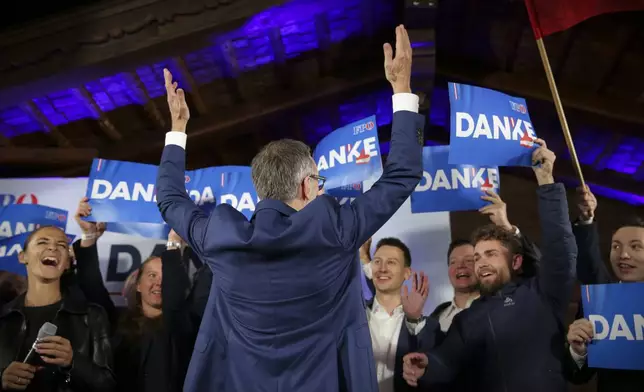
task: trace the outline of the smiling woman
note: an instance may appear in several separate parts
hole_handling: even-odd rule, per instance
[[[64,231],[58,228],[47,226],[38,229],[30,234],[18,258],[27,268],[27,291],[4,306],[0,312],[0,368],[2,375],[2,390],[59,391],[88,391],[109,390],[115,383],[111,369],[111,351],[108,337],[109,325],[104,310],[96,305],[88,304],[78,290],[61,283],[61,279],[70,266],[70,255],[68,239]],[[58,336],[42,336],[44,329],[53,330]]]

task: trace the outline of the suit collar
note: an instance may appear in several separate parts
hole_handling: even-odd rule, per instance
[[[278,200],[267,199],[265,200],[261,200],[257,205],[253,217],[254,218],[257,213],[261,210],[268,209],[274,210],[286,216],[290,216],[297,211],[283,202]]]

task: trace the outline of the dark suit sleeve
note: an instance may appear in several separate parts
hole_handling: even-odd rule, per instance
[[[190,305],[191,313],[194,322],[198,325],[201,323],[208,300],[213,280],[213,273],[208,265],[203,265],[195,274],[192,288],[188,300]]]
[[[77,261],[76,266],[77,280],[79,287],[88,301],[100,305],[106,312],[112,329],[116,329],[118,318],[118,313],[109,293],[104,284],[103,278],[101,273],[98,252],[96,244],[89,247],[80,247],[80,239],[73,244],[75,258]]]
[[[524,259],[523,264],[525,277],[532,277],[536,275],[541,258],[541,252],[537,244],[532,241],[528,236],[523,233],[520,233],[520,240],[522,244],[524,251]]]
[[[381,176],[369,190],[356,198],[352,203],[347,203],[339,208],[339,214],[337,223],[340,241],[346,249],[357,249],[389,220],[411,194],[422,177],[422,134],[424,127],[424,116],[408,111],[396,111],[393,116],[392,132],[390,146],[390,151]]]
[[[92,357],[88,358],[75,352],[74,355],[72,368],[69,372],[69,377],[73,390],[92,392],[112,392],[116,386],[116,382],[115,377],[111,369],[113,362],[111,344],[109,336],[109,323],[106,315],[103,309],[90,305],[88,312],[88,324],[90,328],[90,338],[92,341]]]
[[[428,352],[434,349],[442,340],[442,333],[439,322],[437,318],[429,317],[424,317],[426,323],[424,327],[417,336],[413,336],[416,340],[416,347],[413,348],[413,351],[418,352]]]
[[[602,259],[597,222],[589,224],[577,223],[573,225],[573,232],[575,236],[579,254],[576,268],[578,281],[583,284],[603,284],[612,282],[611,275]]]
[[[469,354],[463,331],[462,313],[455,316],[444,340],[436,349],[425,352],[428,358],[429,363],[424,374],[419,380],[419,387],[431,390],[438,388],[444,388],[450,385],[456,378],[459,373],[461,368],[468,360]]]
[[[539,292],[553,307],[562,320],[568,308],[570,297],[575,280],[575,266],[577,255],[577,248],[569,217],[565,188],[561,183],[540,186],[537,192],[542,238],[542,254],[540,267],[537,276],[537,281]]]
[[[185,151],[182,147],[170,144],[164,148],[158,171],[156,187],[157,193],[157,203],[164,221],[199,254],[203,254],[203,245],[208,225],[209,216],[190,199],[185,188]]]
[[[187,300],[187,296],[190,285],[190,281],[187,273],[182,263],[181,250],[165,250],[162,255],[162,270],[163,274],[162,287],[163,298],[162,307],[162,315],[165,326],[175,336],[191,336],[193,331],[190,315],[190,311]]]

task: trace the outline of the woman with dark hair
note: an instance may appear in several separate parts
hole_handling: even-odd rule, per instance
[[[102,392],[111,391],[116,384],[110,367],[112,359],[109,335],[109,323],[103,309],[96,305],[90,304],[80,295],[72,289],[66,289],[63,278],[70,265],[70,256],[67,236],[62,229],[49,226],[37,229],[29,235],[19,256],[19,261],[27,267],[27,291],[4,306],[0,312],[0,367],[2,374],[2,390]],[[46,322],[57,326],[52,336],[41,337],[40,329]]]
[[[136,391],[172,392],[181,391],[198,329],[191,317],[186,297],[190,286],[188,275],[182,263],[181,251],[184,246],[183,241],[174,232],[170,233],[166,249],[160,257],[153,256],[144,261],[137,271],[131,289],[126,293],[127,307],[122,313],[118,311],[104,285],[100,270],[96,242],[102,234],[100,224],[81,220],[92,212],[85,197],[80,203],[76,218],[83,232],[83,239],[74,244],[74,252],[81,261],[76,265],[79,286],[89,300],[101,304],[108,311],[114,332],[115,370],[119,392]]]

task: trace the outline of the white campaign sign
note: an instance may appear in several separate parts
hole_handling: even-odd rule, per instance
[[[66,233],[81,236],[80,228],[73,218],[79,202],[86,194],[87,178],[43,178],[41,179],[0,179],[0,205],[6,205],[12,203],[39,204],[67,210],[69,215]],[[99,241],[98,248],[102,273],[106,283],[106,288],[112,293],[120,293],[124,282],[129,273],[138,267],[142,261],[151,255],[154,248],[160,244],[164,245],[166,241],[153,240],[135,236],[106,232]],[[116,303],[121,303],[120,296],[115,296]]]
[[[430,295],[425,308],[425,313],[429,314],[439,303],[450,300],[453,296],[453,291],[448,278],[446,253],[450,239],[450,227],[449,212],[412,214],[409,198],[392,218],[374,235],[372,253],[378,240],[384,237],[398,237],[409,246],[412,256],[412,268],[430,274]],[[67,233],[77,235],[82,234],[73,217],[80,199],[86,194],[87,178],[45,178],[43,179],[0,179],[0,206],[12,203],[28,203],[45,205],[69,211]],[[138,267],[140,263],[153,253],[155,246],[164,245],[165,241],[156,240],[116,233],[106,232],[99,241],[98,248],[102,273],[108,290],[113,293],[120,293],[124,281],[131,271]],[[370,188],[372,184],[365,182],[365,190]],[[116,302],[121,304],[121,298],[115,297]]]
[[[410,199],[407,199],[396,213],[373,237],[371,252],[372,256],[378,240],[385,237],[395,237],[400,239],[410,248],[413,270],[422,271],[429,275],[430,293],[423,313],[428,316],[440,303],[452,300],[454,293],[448,275],[447,251],[451,240],[450,217],[449,212],[443,212],[416,214],[412,214]],[[365,181],[363,189],[368,191],[373,183]]]

